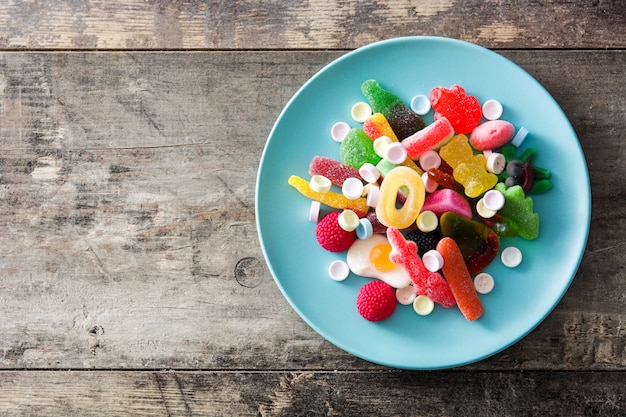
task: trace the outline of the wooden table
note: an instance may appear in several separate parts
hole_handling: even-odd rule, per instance
[[[473,1],[267,1],[39,1],[0,3],[0,415],[78,415],[370,416],[381,415],[499,416],[508,415],[626,415],[626,219],[624,179],[626,175],[626,4],[618,1],[487,2]],[[425,372],[394,370],[360,360],[331,345],[304,323],[281,295],[264,262],[255,227],[254,192],[259,158],[273,123],[288,100],[309,77],[337,57],[369,42],[405,35],[437,35],[467,40],[497,51],[530,72],[557,100],[574,126],[585,153],[591,178],[593,211],[589,238],[582,264],[567,294],[548,318],[521,342],[490,358],[455,370]]]

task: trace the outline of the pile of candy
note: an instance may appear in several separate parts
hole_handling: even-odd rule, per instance
[[[496,99],[482,103],[458,86],[432,88],[429,96],[418,95],[407,105],[395,94],[385,89],[375,80],[366,80],[360,88],[367,100],[353,105],[351,117],[363,127],[352,128],[345,122],[336,123],[331,130],[331,136],[339,145],[340,160],[315,155],[309,166],[310,180],[292,175],[287,182],[312,201],[308,219],[316,223],[316,239],[323,248],[332,252],[346,252],[346,260],[335,260],[329,267],[329,276],[336,280],[345,280],[350,273],[376,279],[362,286],[356,300],[358,312],[369,321],[381,321],[392,315],[397,304],[411,305],[419,315],[428,315],[437,303],[446,308],[457,307],[469,322],[478,318],[485,312],[479,294],[489,293],[494,287],[494,277],[483,271],[499,254],[503,265],[515,268],[522,260],[521,251],[512,245],[501,251],[501,239],[519,236],[531,240],[537,238],[539,231],[539,215],[533,212],[532,194],[543,193],[551,188],[550,172],[532,164],[537,151],[529,149],[516,158],[516,152],[529,132],[523,127],[516,132],[513,124],[500,119],[504,109]],[[433,109],[435,121],[427,126],[421,118]],[[322,203],[332,210],[320,219]]]

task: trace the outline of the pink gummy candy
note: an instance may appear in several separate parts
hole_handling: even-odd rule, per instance
[[[492,120],[478,125],[472,132],[470,136],[470,142],[475,149],[479,151],[496,149],[501,147],[508,143],[512,139],[515,132],[514,126],[509,122],[502,120]]]
[[[457,85],[454,85],[449,89],[441,87],[437,87],[431,90],[430,98],[432,107],[437,114],[436,118],[443,116],[448,118],[454,129],[457,134],[468,134],[473,131],[480,122],[482,115],[482,110],[479,102],[474,96],[468,96],[463,88]]]
[[[431,272],[425,267],[417,252],[417,245],[411,241],[407,241],[398,229],[394,227],[387,228],[387,237],[393,249],[389,255],[392,262],[400,265],[406,270],[414,284],[414,291],[420,295],[427,294],[432,301],[441,304],[444,308],[449,308],[456,305],[456,301],[452,293],[448,284],[438,272]]]
[[[329,179],[334,185],[341,186],[346,179],[353,177],[361,179],[358,169],[355,168],[344,163],[325,156],[315,156],[311,161],[309,168],[309,175],[321,175]]]
[[[423,129],[418,131],[405,139],[402,142],[407,151],[407,156],[411,159],[418,159],[420,155],[429,150],[439,148],[449,141],[454,135],[454,129],[449,120],[445,117],[441,117]]]
[[[439,217],[445,212],[453,212],[468,219],[472,219],[472,210],[468,201],[460,194],[452,189],[442,188],[426,196],[424,203],[422,207],[422,211],[430,210]]]

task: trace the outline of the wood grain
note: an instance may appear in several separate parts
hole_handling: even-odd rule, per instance
[[[626,2],[608,0],[580,1],[379,0],[371,2],[348,0],[317,1],[13,0],[0,2],[0,416],[216,416],[370,416],[374,415],[507,416],[511,415],[626,416],[626,283],[624,186],[626,150],[621,136],[626,127]],[[591,180],[593,210],[588,244],[578,274],[559,305],[535,331],[508,349],[479,363],[448,371],[414,372],[391,370],[358,359],[331,345],[306,325],[289,306],[272,280],[259,247],[254,216],[254,187],[260,155],[275,118],[297,89],[314,73],[341,54],[371,42],[406,35],[448,36],[495,49],[529,71],[555,98],[573,124],[586,156]]]
[[[476,374],[471,372],[407,372],[387,371],[371,373],[351,372],[170,372],[118,372],[34,371],[29,373],[6,371],[0,373],[0,416],[80,415],[84,417],[109,415],[190,416],[363,416],[382,415],[405,416],[425,415],[452,416],[554,415],[561,416],[622,416],[626,405],[626,380],[623,373],[599,372],[573,372],[564,374],[547,372],[525,372]]]
[[[34,1],[13,1],[0,3],[0,49],[7,49],[317,49],[352,49],[378,40],[409,35],[430,35],[451,37],[474,42],[490,48],[622,48],[626,46],[626,3],[612,0],[578,1],[561,0],[548,2],[526,1],[513,4],[509,2],[470,0],[380,0],[372,2],[348,0],[247,2],[241,1],[122,0],[109,2],[92,0]]]
[[[0,221],[2,225],[0,264],[0,367],[6,369],[209,369],[380,370],[336,348],[312,331],[292,310],[277,289],[264,263],[257,239],[254,215],[254,184],[261,151],[276,117],[300,84],[342,52],[241,52],[150,53],[129,52],[0,53]],[[552,315],[527,338],[496,356],[467,368],[477,370],[626,370],[624,275],[624,209],[624,188],[619,186],[626,173],[622,162],[626,152],[618,133],[626,129],[625,58],[624,51],[502,51],[542,82],[558,101],[574,125],[587,156],[593,191],[593,215],[588,247],[574,283]]]

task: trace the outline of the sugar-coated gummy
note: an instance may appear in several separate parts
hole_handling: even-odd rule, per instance
[[[453,137],[455,132],[453,127],[446,117],[441,117],[423,129],[404,139],[402,142],[407,151],[407,155],[412,159],[417,159],[426,151],[439,148],[446,143]]]
[[[359,170],[342,162],[325,156],[314,156],[311,161],[309,167],[309,173],[311,176],[316,175],[321,175],[329,179],[333,184],[341,187],[346,179],[353,177],[360,178]]]
[[[412,241],[407,241],[402,234],[397,228],[391,227],[387,232],[388,239],[393,248],[390,258],[393,262],[399,264],[407,271],[413,282],[413,287],[416,294],[423,295],[428,295],[432,301],[440,304],[444,307],[449,308],[455,305],[456,301],[447,282],[441,276],[438,272],[430,272],[424,265],[417,253],[417,245]]]
[[[425,124],[422,118],[408,107],[397,95],[385,89],[375,80],[367,80],[362,84],[361,89],[363,95],[367,98],[374,113],[379,113],[383,114],[389,123],[399,140],[401,140],[424,128]]]
[[[480,122],[482,115],[482,109],[480,104],[474,96],[467,95],[464,89],[458,85],[454,85],[449,89],[442,87],[436,87],[431,90],[430,98],[432,107],[438,115],[447,117],[454,128],[454,131],[458,134],[468,134],[472,132]]]
[[[461,312],[468,321],[472,321],[481,317],[484,312],[484,307],[477,294],[470,274],[466,266],[462,253],[454,240],[448,237],[444,237],[437,245],[437,251],[441,254],[444,259],[442,270],[443,275],[447,282]]]
[[[368,136],[373,140],[377,139],[384,136],[389,138],[393,142],[400,142],[384,115],[380,113],[374,113],[371,117],[366,120],[363,125],[363,129]],[[408,158],[401,164],[417,171],[418,173],[422,173],[422,171],[412,159]]]
[[[453,174],[456,181],[463,185],[465,194],[471,198],[477,197],[488,190],[494,187],[498,181],[498,177],[494,174],[486,171],[486,157],[482,154],[474,154],[470,145],[469,145],[467,136],[463,135],[457,135],[452,138],[449,143],[443,146],[440,151],[440,156],[444,160],[454,169]]]
[[[337,209],[350,209],[357,213],[358,217],[363,217],[368,213],[369,209],[365,198],[360,198],[353,200],[348,199],[344,195],[330,191],[326,193],[318,193],[311,189],[309,181],[295,175],[291,175],[288,180],[288,183],[299,191],[303,195],[311,199],[319,201],[329,207]]]
[[[399,166],[388,173],[385,177],[381,185],[379,198],[376,208],[376,213],[380,222],[387,226],[393,226],[402,229],[409,227],[416,219],[424,203],[425,193],[424,185],[420,176],[416,171],[404,166]],[[397,197],[398,193],[402,187],[408,188],[408,193],[406,201],[401,208],[396,208]]]
[[[505,198],[505,205],[499,210],[499,214],[509,219],[518,226],[519,236],[528,240],[532,240],[537,238],[539,233],[539,215],[533,212],[533,202],[530,197],[526,197],[522,187],[518,185],[508,188],[502,183],[498,183],[495,188],[503,194]]]
[[[362,129],[356,128],[352,128],[348,133],[340,145],[340,158],[344,163],[357,169],[361,167],[365,163],[369,163],[376,165],[381,159],[374,150],[373,142],[365,133]]]

